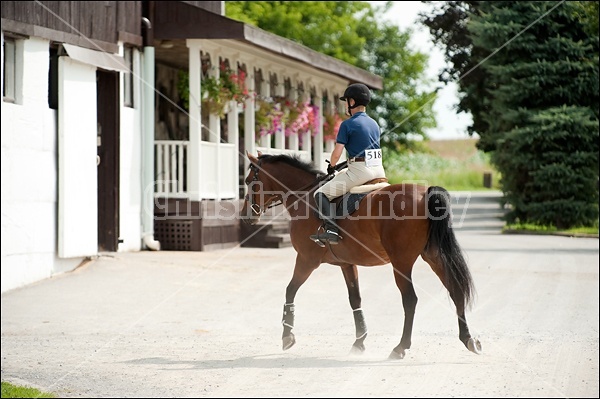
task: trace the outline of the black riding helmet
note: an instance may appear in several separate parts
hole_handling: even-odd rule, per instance
[[[359,105],[367,106],[371,100],[371,93],[369,89],[365,84],[359,83],[355,83],[348,86],[340,100],[345,101],[349,98],[355,99],[355,106],[351,107],[353,108]]]

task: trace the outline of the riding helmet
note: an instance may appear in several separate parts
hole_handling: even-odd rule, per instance
[[[365,84],[359,83],[355,83],[348,86],[340,100],[345,101],[349,98],[355,99],[356,104],[367,106],[371,100],[371,93],[369,89]]]

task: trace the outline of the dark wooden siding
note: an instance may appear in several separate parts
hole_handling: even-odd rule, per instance
[[[186,3],[192,5],[196,7],[201,8],[214,13],[221,15],[222,3],[224,2],[218,1],[183,1],[181,2]]]
[[[159,197],[155,200],[154,215],[154,231],[155,239],[159,241],[162,250],[206,251],[237,246],[240,240],[240,220],[237,216],[236,211],[240,206],[239,201],[220,201],[216,202],[212,200],[194,201],[187,199],[176,199]],[[215,209],[218,205],[219,212],[228,213],[219,218],[213,217],[216,213]]]
[[[10,30],[17,30],[17,33],[41,37],[51,40],[61,41],[78,45],[82,41],[73,42],[72,37],[81,37],[95,41],[116,44],[119,39],[127,38],[131,41],[138,41],[142,34],[142,2],[137,1],[1,1],[1,12],[3,29]],[[60,35],[56,32],[68,33],[66,35]],[[48,29],[36,29],[32,27],[40,27]]]

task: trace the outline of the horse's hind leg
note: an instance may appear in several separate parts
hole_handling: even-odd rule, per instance
[[[364,340],[367,338],[367,328],[363,312],[361,308],[361,299],[359,287],[357,265],[347,265],[341,267],[348,291],[350,305],[353,310],[356,332],[356,339],[352,347],[351,352],[365,352]]]
[[[319,265],[319,263],[309,262],[305,259],[297,255],[293,276],[286,289],[286,300],[284,305],[282,321],[283,326],[282,343],[283,350],[286,350],[292,347],[296,342],[294,334],[292,332],[294,325],[294,300],[297,292],[300,287],[308,278]]]
[[[389,356],[390,359],[403,359],[405,356],[405,351],[411,347],[411,341],[414,318],[416,306],[418,300],[412,281],[412,268],[413,264],[404,264],[404,265],[392,263],[395,281],[401,293],[404,312],[404,321],[402,337],[399,344],[393,350]]]
[[[471,336],[467,323],[465,315],[465,302],[464,295],[460,290],[452,288],[448,278],[440,260],[435,256],[423,252],[422,257],[430,266],[449,292],[451,298],[456,307],[456,311],[458,318],[459,334],[459,338],[466,348],[475,353],[480,355],[482,348],[481,344],[478,339]]]

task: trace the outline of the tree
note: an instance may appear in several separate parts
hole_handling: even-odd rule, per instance
[[[483,2],[479,3],[453,2],[448,7],[443,18],[438,15],[426,20],[438,41],[445,43],[447,56],[454,57],[454,76],[460,76],[459,85],[464,96],[461,104],[471,110],[480,137],[480,148],[492,153],[491,160],[502,175],[501,185],[507,202],[513,206],[507,220],[557,226],[561,229],[579,225],[595,225],[598,221],[598,142],[599,134],[598,111],[598,17],[588,12],[595,9],[580,2]],[[470,53],[471,59],[459,60]],[[453,26],[452,20],[461,22]]]
[[[478,67],[478,63],[484,59],[487,54],[480,48],[474,47],[467,26],[470,15],[478,15],[480,1],[423,1],[432,7],[430,13],[420,13],[420,22],[428,28],[434,42],[444,53],[447,65],[441,72],[438,78],[441,83],[457,82],[461,94],[457,108],[457,112],[470,112],[474,123],[466,129],[469,135],[480,134],[488,129],[487,123],[481,116],[488,112],[488,107],[483,100],[484,96],[485,84],[487,80],[486,71]],[[490,151],[481,140],[477,146],[484,151]]]
[[[409,49],[410,31],[404,32],[383,18],[383,14],[391,5],[389,1],[374,7],[370,2],[356,1],[347,2],[329,1],[255,1],[251,2],[227,1],[225,9],[228,17],[256,26],[262,29],[297,42],[310,48],[381,76],[384,82],[383,89],[374,92],[370,113],[379,123],[383,131],[382,144],[397,149],[410,145],[410,135],[425,136],[425,129],[436,125],[432,107],[437,91],[425,88],[432,86],[425,76],[427,55]]]
[[[512,221],[523,220],[539,224],[567,228],[579,225],[593,225],[598,219],[598,140],[599,136],[598,113],[598,36],[589,36],[570,2],[496,2],[481,4],[481,15],[472,17],[468,25],[475,46],[492,52],[505,46],[481,65],[488,72],[487,97],[491,110],[484,116],[489,127],[485,135],[487,141],[495,144],[492,160],[502,174],[504,190],[514,209],[508,214]]]

